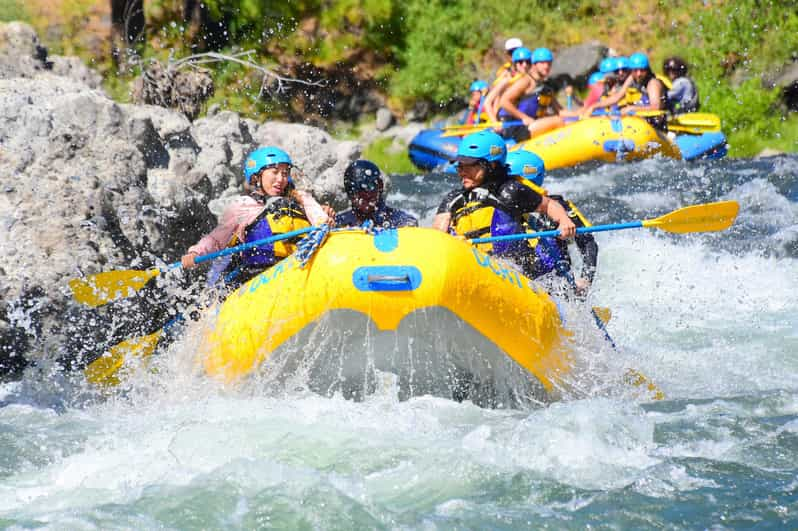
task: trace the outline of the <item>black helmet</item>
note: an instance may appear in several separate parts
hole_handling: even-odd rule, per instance
[[[347,195],[351,196],[360,191],[374,191],[382,188],[383,184],[382,176],[379,168],[373,162],[366,160],[356,160],[347,167],[344,173],[344,187]]]

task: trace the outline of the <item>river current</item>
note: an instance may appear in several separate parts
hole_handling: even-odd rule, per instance
[[[399,402],[389,382],[362,403],[304,393],[273,396],[254,387],[224,388],[185,369],[197,342],[191,335],[169,346],[167,369],[104,401],[88,400],[58,382],[60,375],[0,385],[0,527],[70,529],[202,529],[215,528],[368,529],[669,528],[798,528],[798,156],[689,163],[659,160],[567,171],[548,176],[544,186],[573,200],[595,225],[652,218],[685,205],[736,199],[742,208],[733,228],[716,234],[673,234],[645,229],[598,233],[599,268],[590,303],[613,310],[608,329],[619,350],[584,348],[610,366],[619,359],[654,381],[666,396],[660,401],[597,381],[583,393],[544,407],[525,410],[492,410],[427,396]],[[389,202],[412,211],[428,224],[442,195],[457,183],[451,176],[394,176]]]

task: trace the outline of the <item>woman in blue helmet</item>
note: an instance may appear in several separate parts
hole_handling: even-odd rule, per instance
[[[521,149],[508,152],[507,158],[508,174],[545,197],[560,204],[576,227],[590,226],[589,222],[572,202],[559,195],[549,194],[542,186],[545,174],[545,166],[543,160],[534,153]],[[561,239],[549,238],[530,241],[538,257],[537,263],[538,273],[543,274],[554,271],[562,275],[573,277],[572,270],[572,263],[567,243]],[[585,296],[594,278],[597,264],[598,247],[592,233],[575,235],[575,241],[582,258],[581,278],[575,278],[574,288],[578,296]],[[526,218],[527,224],[532,231],[550,230],[556,226],[551,218],[545,214],[535,213]]]
[[[562,109],[555,98],[553,88],[546,83],[553,59],[552,53],[547,48],[538,48],[533,52],[525,48],[519,48],[513,53],[514,62],[529,62],[529,70],[510,85],[500,98],[497,117],[503,121],[521,121],[523,125],[508,128],[502,131],[502,136],[518,141],[522,141],[563,125],[564,121],[559,115]]]
[[[250,193],[239,198],[226,208],[217,227],[189,249],[181,260],[183,268],[195,267],[194,259],[198,256],[221,250],[231,245],[250,242],[329,221],[327,215],[309,193],[296,190],[289,174],[293,166],[290,156],[278,147],[261,147],[250,153],[245,161],[244,172],[246,183]],[[239,271],[235,278],[236,283],[243,282],[295,251],[296,240],[284,240],[252,249],[233,256],[231,265],[221,260],[211,270],[220,273],[224,271]]]
[[[469,86],[470,95],[467,109],[459,123],[463,125],[473,125],[486,120],[487,116],[484,112],[484,100],[489,88],[487,82],[480,80],[476,80]]]
[[[369,220],[375,227],[386,228],[395,228],[418,225],[417,219],[401,210],[388,207],[385,202],[384,195],[384,183],[380,169],[373,162],[366,160],[357,160],[347,167],[344,174],[344,187],[351,204],[352,208],[336,214],[335,221],[337,226],[360,226]]]
[[[531,60],[532,52],[527,48],[521,46],[513,49],[511,68],[493,82],[484,100],[483,106],[484,110],[488,117],[489,121],[494,122],[498,121],[501,108],[500,103],[504,93],[515,84],[529,75],[529,71],[531,67]]]
[[[664,111],[666,107],[666,93],[664,84],[655,75],[651,70],[647,56],[642,53],[635,53],[628,58],[628,66],[631,73],[620,88],[590,107],[590,113],[597,108],[604,108],[619,106],[622,114],[633,114],[644,111]],[[653,126],[659,129],[665,129],[667,125],[665,113],[644,118]]]
[[[572,238],[575,234],[575,226],[562,206],[518,182],[508,174],[506,163],[507,150],[503,138],[493,131],[483,131],[465,136],[458,149],[457,162],[457,171],[463,186],[447,194],[440,204],[433,222],[433,228],[458,235],[467,239],[521,233],[525,232],[523,216],[536,212],[544,213],[557,223],[561,232],[561,238]],[[533,277],[539,274],[536,254],[527,240],[479,244],[478,248],[486,253],[511,259],[519,265],[527,276]]]

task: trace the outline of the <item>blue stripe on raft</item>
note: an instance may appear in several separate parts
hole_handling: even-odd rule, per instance
[[[380,230],[375,233],[373,242],[376,248],[380,251],[386,253],[391,252],[398,247],[398,231],[395,229],[386,229],[384,230]]]
[[[420,285],[422,281],[422,274],[415,266],[365,266],[356,269],[353,273],[352,280],[354,286],[361,291],[411,291],[417,289]]]
[[[620,153],[631,152],[635,150],[635,145],[633,141],[629,139],[620,139],[616,140],[608,140],[604,142],[603,147],[604,150],[609,153]]]

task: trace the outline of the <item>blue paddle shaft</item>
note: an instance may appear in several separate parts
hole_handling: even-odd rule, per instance
[[[510,241],[539,238],[544,237],[555,237],[560,235],[560,229],[555,229],[551,230],[531,233],[525,233],[473,239],[469,241],[474,244],[504,241]],[[578,227],[576,230],[577,234],[638,228],[643,227],[643,221],[638,220],[632,222],[585,227]]]
[[[311,232],[315,227],[311,226],[270,237],[239,245],[204,255],[198,256],[194,259],[195,263],[201,263],[212,260],[219,257],[235,254],[241,252],[263,245],[291,238]],[[178,261],[168,266],[168,270],[179,268],[183,265]]]

